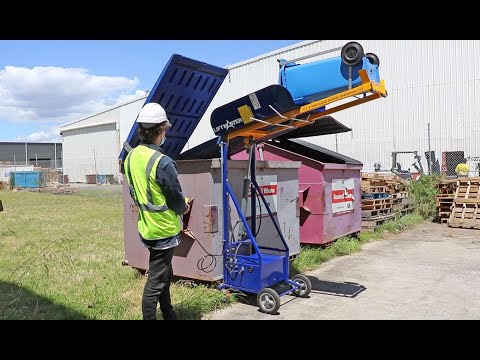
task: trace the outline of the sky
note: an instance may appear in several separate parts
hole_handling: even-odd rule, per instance
[[[214,65],[224,67],[297,43],[303,40],[60,40],[0,40],[0,141],[61,142],[59,131],[60,126],[107,109],[118,104],[143,95],[145,90],[151,90],[171,55],[175,53]]]

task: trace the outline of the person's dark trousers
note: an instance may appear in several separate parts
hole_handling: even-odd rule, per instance
[[[171,263],[174,251],[174,248],[170,248],[165,250],[157,250],[149,248],[150,253],[149,262],[149,267],[147,281],[145,285],[142,301],[142,311],[144,320],[156,320],[157,303],[160,303],[160,307],[164,320],[175,320],[176,316],[171,304],[170,289],[170,285],[173,275],[173,271]]]

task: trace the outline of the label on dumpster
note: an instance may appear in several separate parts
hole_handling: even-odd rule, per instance
[[[277,198],[278,190],[277,175],[265,175],[261,176],[257,176],[257,182],[262,193],[270,209],[273,214],[277,212]],[[256,199],[256,215],[257,219],[261,215],[263,217],[269,216],[266,208],[262,201],[259,195]],[[251,217],[251,203],[249,200],[247,211],[247,218]],[[250,199],[252,195],[251,192],[249,195]]]
[[[335,214],[349,213],[353,212],[354,190],[354,178],[348,179],[336,179],[332,180],[332,213]]]

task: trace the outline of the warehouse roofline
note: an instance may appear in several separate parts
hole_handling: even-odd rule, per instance
[[[121,103],[114,106],[105,110],[74,121],[64,125],[60,126],[60,132],[64,131],[77,129],[77,127],[67,128],[68,127],[86,120],[99,115],[116,109],[135,102],[146,99],[148,95],[147,95]]]
[[[232,69],[246,65],[260,60],[268,57],[283,53],[292,49],[301,47],[318,42],[321,42],[325,40],[307,40],[276,50],[255,57],[232,65],[226,66],[226,69]],[[72,130],[85,126],[79,125],[78,127],[74,124],[78,124],[84,121],[99,115],[116,109],[123,106],[145,99],[149,96],[147,95],[141,97],[121,103],[105,110],[90,115],[66,124],[61,126],[60,127],[60,132]],[[87,125],[90,127],[95,125]]]
[[[269,52],[258,56],[232,65],[226,66],[228,70],[240,67],[260,60],[265,58],[284,53],[292,49],[298,48],[309,45],[315,43],[325,41],[323,40],[306,40],[301,42],[287,46],[280,49]],[[121,103],[105,110],[90,115],[66,124],[61,126],[60,127],[60,132],[74,130],[79,128],[96,126],[98,124],[90,124],[86,126],[80,125],[80,123],[99,115],[116,109],[121,107],[141,100],[144,100],[149,96],[147,95],[141,97]]]
[[[61,145],[62,143],[61,141],[55,142],[50,141],[46,142],[40,142],[22,141],[0,141],[0,145],[6,145],[25,144],[25,143],[28,145],[55,145],[53,144]]]
[[[325,40],[305,40],[305,41],[294,44],[277,50],[272,51],[244,61],[227,66],[226,65],[226,69],[232,69],[246,65],[263,59],[272,56],[297,48],[312,44],[317,42],[321,42]]]

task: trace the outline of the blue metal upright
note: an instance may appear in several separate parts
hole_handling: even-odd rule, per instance
[[[387,96],[385,84],[380,78],[378,70],[379,60],[373,53],[365,54],[362,46],[355,42],[349,42],[341,48],[329,50],[315,55],[321,55],[331,52],[341,50],[341,56],[306,64],[296,64],[295,61],[304,60],[314,55],[288,61],[280,60],[280,85],[271,85],[219,107],[212,112],[210,122],[215,135],[221,137],[221,149],[223,196],[224,288],[238,289],[257,294],[257,301],[261,310],[267,313],[275,313],[279,307],[279,296],[290,293],[303,297],[307,297],[311,290],[311,282],[305,275],[297,274],[289,281],[289,250],[280,228],[266,201],[256,180],[255,149],[257,145],[283,136],[303,128],[322,124],[327,115]],[[249,168],[244,179],[243,198],[240,206],[228,182],[228,159],[229,143],[233,151],[244,148],[242,140],[250,150]],[[256,216],[257,196],[260,198],[284,246],[283,249],[261,247],[257,241]],[[230,198],[240,218],[240,230],[238,234],[230,233]],[[251,202],[251,224],[248,223],[244,213],[247,209],[248,197]],[[356,100],[343,101],[352,98]]]
[[[269,313],[275,313],[280,305],[279,297],[292,292],[306,294],[301,291],[308,279],[303,278],[295,281],[289,280],[289,248],[280,227],[265,198],[256,179],[256,169],[255,148],[250,153],[249,165],[251,176],[250,188],[251,192],[251,218],[249,223],[229,183],[228,176],[228,141],[221,141],[222,187],[223,217],[223,234],[224,282],[221,288],[229,288],[244,291],[258,295],[257,300],[262,311]],[[267,247],[259,245],[256,238],[256,218],[257,196],[259,197],[267,211],[283,244],[283,248]],[[230,231],[230,198],[236,210],[245,230],[243,235],[237,235],[234,231]],[[251,146],[257,146],[251,142]]]

